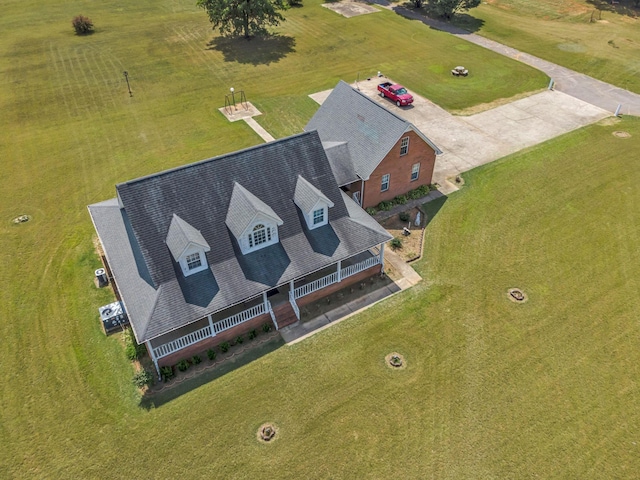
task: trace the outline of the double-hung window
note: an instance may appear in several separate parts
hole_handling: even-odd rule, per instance
[[[386,174],[382,176],[381,185],[381,192],[387,191],[389,188],[390,178],[390,174]]]
[[[186,261],[188,270],[192,270],[198,268],[202,266],[202,263],[199,252],[198,252],[191,254],[186,257]]]
[[[417,163],[412,165],[411,176],[411,181],[417,180],[419,176],[420,167],[420,163]]]
[[[321,209],[314,210],[313,213],[313,225],[317,225],[323,222],[324,222],[324,208],[319,208]]]
[[[400,155],[405,155],[408,153],[409,143],[409,137],[404,137],[403,139],[402,137],[400,148]]]

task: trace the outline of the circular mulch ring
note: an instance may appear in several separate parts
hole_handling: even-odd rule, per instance
[[[12,223],[17,224],[25,223],[32,219],[31,218],[31,217],[32,216],[24,214],[26,215],[21,215],[17,217],[15,217],[12,221]]]
[[[261,425],[256,434],[258,440],[264,443],[272,443],[276,440],[277,429],[275,425],[271,423],[266,423]]]
[[[510,288],[508,291],[508,298],[515,303],[523,303],[527,301],[528,300],[528,296],[521,290],[517,288]]]
[[[406,362],[404,358],[400,353],[392,352],[385,357],[385,361],[386,365],[395,370],[402,369],[406,368]]]
[[[617,137],[620,138],[627,138],[631,137],[631,134],[625,131],[614,131],[612,134]]]

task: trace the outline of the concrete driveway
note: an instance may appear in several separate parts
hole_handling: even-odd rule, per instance
[[[467,116],[454,116],[425,98],[413,93],[415,103],[409,107],[398,107],[388,99],[380,97],[377,91],[377,84],[390,79],[383,77],[359,82],[355,87],[399,116],[414,124],[444,152],[437,158],[433,181],[440,184],[445,194],[457,188],[446,179],[463,172],[589,124],[593,123],[612,115],[610,112],[558,91],[545,91],[478,114]],[[321,104],[331,91],[325,91],[310,96]]]

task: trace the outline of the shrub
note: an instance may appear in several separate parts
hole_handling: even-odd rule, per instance
[[[225,341],[220,344],[220,348],[223,353],[227,352],[229,350],[230,346],[230,344],[229,343]]]
[[[216,354],[215,350],[211,349],[210,348],[207,352],[207,357],[208,355],[209,360],[214,360],[216,356]]]
[[[408,201],[408,199],[406,195],[399,195],[394,198],[394,202],[398,205],[403,205],[407,203]]]
[[[132,379],[132,381],[137,388],[142,388],[148,385],[152,385],[154,380],[152,373],[144,369],[135,373]]]
[[[238,335],[240,336],[236,337],[235,343],[238,344],[242,344],[244,340],[243,336],[242,335]]]
[[[430,191],[430,189],[428,185],[421,185],[416,189],[420,194],[421,198],[423,196],[426,196]]]
[[[439,185],[436,183],[432,184],[429,185],[429,190],[432,191],[438,190]]]
[[[390,210],[393,206],[393,203],[389,201],[383,201],[379,203],[376,208],[381,211],[386,211]]]
[[[146,351],[146,346],[137,344],[132,328],[124,329],[123,335],[125,346],[125,352],[128,359],[132,361],[143,357]]]
[[[407,212],[401,212],[400,211],[399,216],[400,221],[405,222],[409,221],[410,219],[410,214]]]
[[[372,216],[376,214],[377,212],[377,210],[373,207],[367,207],[365,211],[370,215]]]
[[[191,360],[193,365],[197,365],[198,364],[202,361],[200,356],[198,355],[194,355]]]
[[[172,378],[173,378],[174,374],[173,369],[171,366],[165,366],[161,367],[161,375],[163,379],[165,382]]]
[[[263,332],[268,333],[271,329],[271,325],[268,323],[264,323],[262,327]]]
[[[256,329],[252,329],[249,333],[248,336],[250,340],[253,339],[257,337],[257,333]]]
[[[78,15],[72,19],[72,25],[77,35],[86,35],[92,33],[94,27],[93,22],[89,18],[82,15]]]
[[[408,192],[407,195],[409,199],[417,199],[421,197],[422,196],[418,189],[415,189]]]
[[[182,359],[176,365],[179,371],[183,372],[187,370],[188,369],[190,365],[188,361],[186,359]]]
[[[138,357],[137,351],[134,345],[126,345],[125,349],[125,353],[128,359],[132,361],[136,360]]]
[[[393,250],[401,249],[402,248],[403,240],[402,238],[396,237],[390,241],[390,245]]]

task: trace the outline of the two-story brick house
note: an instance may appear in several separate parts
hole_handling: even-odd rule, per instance
[[[383,265],[384,243],[392,237],[339,187],[317,132],[308,132],[115,185],[117,197],[88,207],[109,267],[138,342],[146,345],[157,369],[244,333],[268,321],[278,328],[300,319],[299,307],[315,299],[380,272]]]
[[[371,207],[421,186],[431,184],[436,156],[443,152],[416,127],[341,80],[306,126],[305,131],[317,130],[339,186],[363,208]]]

